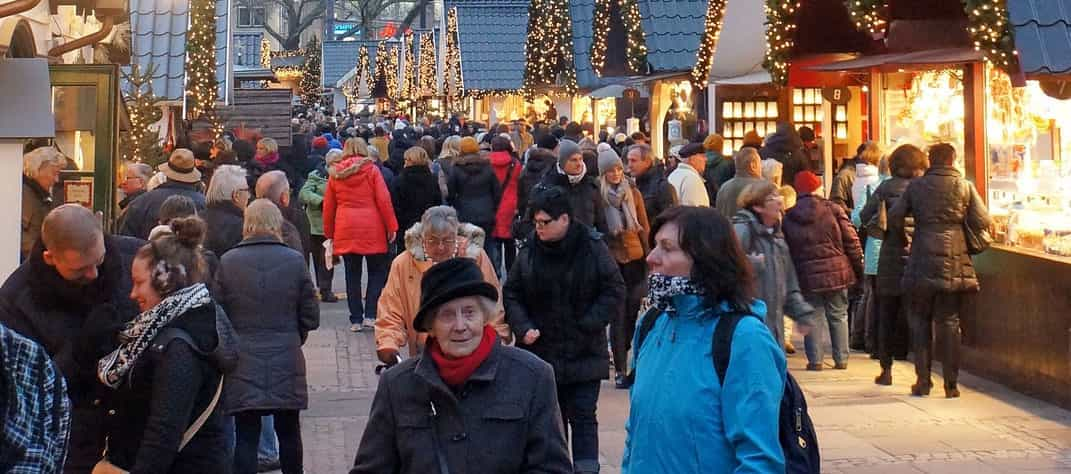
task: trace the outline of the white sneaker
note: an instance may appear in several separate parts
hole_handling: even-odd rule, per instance
[[[351,332],[361,332],[362,328],[361,324],[351,324],[350,329]]]
[[[363,322],[364,328],[369,329],[374,329],[375,327],[375,320],[373,319],[364,319]]]

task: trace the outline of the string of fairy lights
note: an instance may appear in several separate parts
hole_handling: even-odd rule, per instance
[[[617,2],[626,36],[625,55],[627,71],[634,74],[642,74],[646,72],[646,62],[647,47],[642,27],[638,4],[636,0],[596,0],[593,18],[593,35],[590,55],[593,71],[601,78],[606,62],[606,55],[613,2]]]
[[[763,65],[766,71],[770,74],[772,82],[776,85],[782,86],[787,84],[789,65],[793,48],[795,44],[796,19],[795,17],[800,5],[799,0],[766,0],[765,9],[767,20],[767,28],[766,32],[767,50]]]
[[[1015,73],[1019,67],[1017,53],[1015,49],[1008,13],[1005,1],[999,0],[963,0],[969,23],[969,32],[976,50],[981,51],[987,61],[1009,74]]]
[[[542,86],[558,86],[573,95],[578,89],[573,49],[572,21],[570,17],[568,0],[531,0],[528,11],[529,19],[527,38],[525,49],[525,68],[522,89],[525,95],[529,95],[536,89]]]
[[[888,5],[888,0],[845,0],[844,4],[849,14],[851,20],[859,31],[864,31],[874,35],[882,33],[887,25]]]
[[[190,26],[187,34],[185,71],[186,75],[186,115],[188,119],[196,119],[211,116],[217,99],[217,91],[215,47],[216,33],[215,2],[211,0],[192,0],[190,10]]]
[[[437,84],[437,58],[435,52],[435,46],[432,32],[426,32],[421,34],[420,42],[419,61],[419,95],[422,97],[438,95]]]
[[[321,54],[322,50],[318,38],[314,36],[310,39],[305,48],[306,52],[303,71],[299,85],[299,91],[302,101],[305,105],[310,107],[317,104],[321,101],[321,93],[322,89],[321,80],[322,67],[321,60]]]
[[[705,17],[704,33],[699,46],[696,63],[692,69],[690,77],[693,87],[700,89],[705,88],[709,77],[723,22],[727,0],[709,0]]]
[[[459,109],[461,105],[461,100],[464,94],[464,89],[461,65],[457,13],[457,7],[449,9],[447,20],[446,49],[444,64],[444,73],[443,89],[447,96],[447,101],[451,109]]]
[[[416,93],[416,73],[414,49],[414,34],[411,30],[404,34],[402,49],[403,47],[404,61],[402,67],[402,81],[399,100],[406,101],[412,100]]]

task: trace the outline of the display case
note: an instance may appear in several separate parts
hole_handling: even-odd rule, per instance
[[[988,198],[990,212],[995,221],[994,242],[1006,249],[1055,257],[1071,262],[1071,164],[1063,156],[1071,157],[1071,102],[1047,96],[1037,81],[1027,81],[1026,87],[1014,87],[1003,72],[989,67],[986,73],[987,96]]]
[[[730,99],[721,101],[722,135],[725,139],[723,153],[727,155],[733,154],[742,147],[744,138],[747,132],[755,131],[761,138],[776,131],[776,124],[780,116],[777,97],[757,97],[749,99]]]

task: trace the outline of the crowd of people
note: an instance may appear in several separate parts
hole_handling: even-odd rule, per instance
[[[288,148],[269,137],[225,135],[213,143],[175,149],[157,170],[132,162],[123,170],[121,212],[111,227],[77,204],[54,207],[50,195],[63,160],[53,148],[38,148],[24,158],[23,265],[0,287],[0,336],[26,349],[32,377],[51,377],[32,398],[41,408],[22,412],[49,422],[26,424],[24,438],[50,445],[0,456],[0,463],[39,463],[37,472],[255,472],[279,467],[284,474],[303,473],[300,413],[309,406],[303,345],[319,324],[319,305],[340,302],[332,285],[334,267],[342,265],[351,332],[372,331],[383,371],[352,472],[599,472],[598,402],[603,379],[631,392],[622,472],[799,472],[799,454],[780,442],[781,399],[796,386],[785,368],[795,332],[803,335],[807,370],[824,370],[826,345],[831,345],[833,369],[846,369],[853,349],[879,359],[877,384],[890,385],[892,361],[913,354],[917,375],[911,394],[929,395],[934,323],[947,398],[958,397],[959,311],[967,295],[980,289],[969,256],[985,248],[984,232],[991,224],[982,200],[956,168],[956,151],[946,144],[898,147],[889,154],[868,142],[838,168],[826,195],[812,130],[781,124],[765,139],[752,132],[733,156],[722,155],[724,140],[715,133],[658,157],[643,134],[589,137],[576,122],[530,124],[522,120],[483,127],[456,116],[449,121],[412,123],[405,117],[321,121],[296,118]],[[53,362],[42,362],[34,342]]]

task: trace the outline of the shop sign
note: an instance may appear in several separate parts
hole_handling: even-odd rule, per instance
[[[671,144],[677,141],[683,140],[682,121],[674,119],[668,122],[667,138]]]
[[[633,101],[640,97],[640,92],[635,88],[628,88],[623,91],[623,98]]]
[[[65,204],[78,204],[91,209],[93,204],[93,185],[92,181],[67,181],[63,183],[64,198]]]
[[[831,103],[835,105],[843,105],[848,103],[851,99],[851,91],[846,87],[828,87],[823,89],[822,93],[824,98]]]

